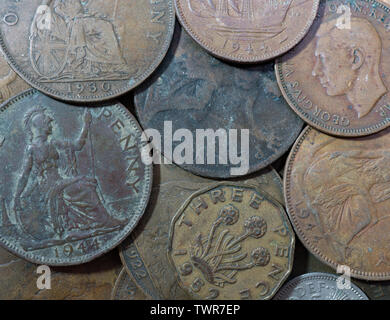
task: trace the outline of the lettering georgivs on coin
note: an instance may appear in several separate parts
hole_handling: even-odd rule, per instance
[[[91,0],[87,2],[76,0],[65,1],[57,0],[22,0],[17,2],[10,0],[5,0],[0,3],[0,8],[4,15],[0,27],[2,34],[0,44],[13,68],[27,82],[47,94],[66,100],[83,102],[104,100],[118,96],[135,87],[149,76],[163,59],[171,41],[174,25],[174,8],[171,0],[156,1],[102,0]],[[144,23],[132,24],[141,19]]]
[[[3,181],[10,181],[0,189],[1,201],[1,213],[0,244],[12,252],[30,261],[52,265],[66,265],[83,263],[93,259],[114,247],[133,229],[144,211],[149,197],[152,176],[151,167],[142,163],[140,153],[141,129],[131,114],[119,104],[97,108],[78,108],[56,101],[31,89],[9,101],[4,107],[0,124],[0,134],[6,137],[0,150],[0,160],[7,165],[0,168],[0,175]],[[8,127],[10,123],[15,129],[9,133]]]
[[[180,209],[171,223],[168,253],[171,263],[177,271],[179,283],[193,298],[210,299],[270,299],[291,272],[295,238],[285,212],[281,206],[266,194],[255,187],[237,184],[221,183],[217,185],[210,186],[193,194]]]
[[[194,175],[174,165],[163,164],[156,167],[154,184],[148,208],[143,218],[128,238],[120,245],[120,254],[122,262],[130,272],[138,285],[147,293],[155,299],[182,300],[190,299],[188,295],[178,284],[175,272],[168,260],[166,249],[169,243],[169,224],[177,211],[187,199],[192,194],[216,182],[212,180]],[[283,186],[280,178],[274,169],[267,168],[255,174],[240,180],[242,184],[254,185],[266,192],[279,203],[283,203]]]
[[[181,23],[188,33],[204,48],[213,54],[224,59],[240,62],[256,62],[269,60],[286,52],[296,45],[305,35],[311,26],[317,12],[319,0],[289,0],[285,1],[273,0],[241,0],[237,1],[219,0],[202,1],[198,0],[175,0],[177,14]]]
[[[342,136],[356,136],[367,135],[381,130],[389,126],[390,112],[390,102],[388,94],[389,85],[386,66],[390,63],[390,55],[387,49],[388,14],[390,10],[385,4],[376,1],[358,0],[350,2],[335,0],[328,0],[321,3],[318,16],[307,36],[300,44],[284,56],[278,59],[275,67],[279,85],[284,96],[290,105],[299,116],[311,125],[324,132]],[[349,8],[341,11],[340,8]],[[305,64],[300,63],[305,60]]]

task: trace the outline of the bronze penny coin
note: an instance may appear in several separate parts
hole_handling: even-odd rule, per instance
[[[307,273],[295,278],[282,287],[278,292],[274,298],[274,300],[369,300],[365,293],[358,287],[354,284],[350,283],[350,288],[339,289],[337,285],[338,276],[332,274],[315,272],[313,273]]]
[[[304,245],[317,257],[335,269],[340,265],[349,267],[352,277],[369,280],[390,280],[390,257],[388,253],[390,215],[388,207],[390,177],[388,171],[390,160],[388,153],[390,142],[389,129],[368,137],[353,139],[331,137],[308,126],[298,139],[289,156],[285,173],[284,186],[287,209],[295,230]]]
[[[0,103],[1,103],[17,94],[30,88],[30,86],[24,81],[11,69],[6,60],[2,52],[0,50]]]
[[[168,257],[178,274],[178,282],[188,293],[192,297],[198,299],[268,299],[272,297],[291,272],[292,267],[295,237],[286,214],[282,206],[256,187],[237,183],[221,183],[209,186],[191,195],[178,211],[171,223],[170,232],[170,241],[168,249]]]
[[[0,300],[97,300],[105,300],[110,299],[112,288],[114,284],[121,267],[121,263],[116,252],[111,252],[88,263],[79,266],[53,267],[50,268],[50,289],[38,289],[37,283],[42,274],[37,273],[38,265],[33,264],[26,261],[11,254],[2,248],[0,248],[0,275],[1,279],[0,294]]]
[[[182,25],[201,46],[216,56],[221,58],[238,62],[258,62],[271,59],[286,52],[296,45],[305,35],[312,24],[318,9],[319,0],[289,0],[285,1],[243,0],[236,1],[224,0],[175,0],[176,10],[177,15]]]
[[[390,62],[390,56],[388,36],[388,27],[390,20],[390,8],[386,5],[376,1],[360,0],[348,2],[328,0],[321,2],[318,16],[309,33],[299,45],[278,60],[275,67],[279,85],[285,98],[296,113],[309,124],[326,133],[341,136],[359,136],[368,135],[379,131],[389,126],[390,122],[390,96],[388,92],[390,88],[388,66]]]
[[[194,175],[174,165],[155,166],[154,185],[147,211],[132,235],[120,245],[120,255],[123,263],[138,285],[148,294],[155,299],[175,299],[180,300],[189,299],[188,293],[179,286],[175,272],[168,260],[166,252],[169,240],[169,225],[176,212],[191,194],[215,183],[215,181]],[[236,179],[242,183],[252,184],[264,190],[279,202],[283,202],[283,193],[281,180],[273,168],[268,168],[245,179]]]
[[[14,70],[32,86],[49,95],[67,101],[87,102],[105,100],[118,96],[134,88],[147,78],[161,62],[167,51],[172,37],[175,18],[173,0],[150,1],[146,0],[131,1],[127,0],[66,0],[5,0],[0,2],[0,29],[1,33],[0,45]]]
[[[133,116],[121,105],[116,103],[92,108],[82,108],[68,105],[48,97],[34,90],[28,90],[9,100],[1,106],[0,132],[0,181],[4,182],[0,186],[0,244],[13,253],[30,261],[50,265],[69,265],[85,263],[114,248],[131,232],[144,212],[150,194],[152,178],[152,167],[141,162],[141,129]]]
[[[285,153],[294,142],[302,128],[303,122],[288,106],[279,90],[275,76],[273,63],[254,66],[235,66],[224,63],[211,56],[196,44],[187,33],[178,27],[175,33],[173,43],[166,58],[155,74],[137,89],[135,96],[135,105],[139,120],[144,129],[153,129],[159,132],[161,143],[153,146],[166,157],[192,173],[213,178],[228,178],[254,172],[266,167]],[[177,156],[183,141],[180,132],[184,132],[192,137],[192,141],[186,138],[187,145],[194,151],[183,157]],[[216,151],[209,156],[208,147],[214,145]],[[172,149],[167,148],[165,141],[172,141]],[[236,160],[231,154],[238,155]],[[237,145],[236,152],[233,147]]]
[[[136,284],[134,280],[131,275],[123,267],[115,283],[112,293],[111,300],[148,300],[150,299]]]

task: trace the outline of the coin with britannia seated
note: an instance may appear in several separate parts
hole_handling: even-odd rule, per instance
[[[0,45],[13,69],[33,87],[53,97],[68,101],[87,102],[107,100],[123,94],[137,86],[153,72],[165,55],[171,42],[175,20],[173,0],[150,1],[146,0],[91,0],[87,1],[77,0],[5,0],[0,2]]]
[[[152,168],[141,161],[140,151],[141,129],[133,116],[121,105],[116,103],[92,108],[84,108],[68,105],[50,98],[34,90],[30,90],[20,94],[1,106],[0,131],[0,160],[2,164],[0,171],[0,209],[1,213],[0,230],[0,244],[8,250],[32,262],[50,265],[70,265],[83,263],[91,260],[117,246],[134,228],[144,211],[150,195],[152,176]]]

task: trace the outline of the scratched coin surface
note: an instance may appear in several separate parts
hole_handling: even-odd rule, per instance
[[[134,280],[131,275],[123,267],[115,283],[112,293],[111,300],[146,300],[150,299],[136,284]]]
[[[173,43],[165,59],[157,72],[140,87],[135,96],[135,103],[138,116],[144,129],[155,129],[159,131],[162,141],[172,141],[172,151],[163,144],[154,146],[168,158],[185,169],[199,175],[215,178],[225,178],[254,172],[267,166],[285,153],[295,140],[301,130],[303,122],[288,106],[279,90],[275,76],[273,63],[251,66],[234,66],[223,63],[208,54],[191,39],[186,32],[178,27],[175,32]],[[214,136],[216,141],[215,154],[209,156],[207,146]],[[179,156],[185,136],[187,148],[192,147],[193,152],[186,148],[184,157]],[[248,140],[243,130],[249,130]],[[199,133],[207,134],[207,139]]]
[[[1,103],[17,94],[30,88],[30,86],[17,75],[8,64],[3,54],[0,49],[0,103]]]
[[[388,173],[390,159],[388,150],[390,146],[390,129],[365,137],[353,139],[331,137],[308,126],[298,139],[289,156],[286,168],[284,184],[287,209],[295,230],[304,245],[317,257],[335,269],[339,264],[351,267],[351,276],[368,280],[390,280],[389,232],[390,222],[389,200],[390,196],[390,177]]]
[[[10,100],[0,108],[0,162],[3,164],[0,169],[0,205],[1,217],[0,232],[0,244],[12,252],[32,262],[50,265],[69,265],[87,262],[117,246],[133,229],[144,212],[150,194],[152,178],[152,167],[144,165],[140,157],[141,129],[135,119],[122,105],[113,103],[104,107],[84,108],[68,105],[48,97],[34,90],[28,90]]]
[[[148,294],[155,299],[174,299],[181,300],[191,298],[178,284],[175,272],[168,260],[166,252],[169,240],[169,225],[176,212],[187,199],[192,194],[216,182],[215,181],[194,175],[174,165],[155,166],[153,190],[147,211],[137,227],[128,239],[121,244],[120,250],[121,260],[138,285]],[[249,176],[246,180],[240,179],[243,183],[252,184],[264,190],[279,202],[283,202],[283,193],[281,180],[273,168],[267,168],[256,174]]]
[[[350,288],[338,289],[337,282],[339,276],[325,273],[308,273],[295,278],[282,287],[275,296],[273,300],[368,300],[368,298],[362,290],[352,283],[350,284]]]
[[[305,35],[312,24],[318,9],[319,0],[289,0],[285,1],[273,0],[240,0],[236,1],[226,0],[175,0],[177,16],[184,27],[201,46],[218,57],[238,62],[257,62],[271,59],[286,52],[296,45]]]
[[[388,34],[390,18],[390,8],[386,5],[377,1],[365,0],[342,1],[334,0],[327,0],[320,3],[319,15],[309,33],[299,45],[278,60],[275,68],[281,90],[289,104],[299,116],[309,124],[324,132],[334,135],[343,136],[360,136],[367,135],[380,131],[390,125],[390,97],[389,92],[390,84],[389,80],[390,74],[387,67],[390,62],[390,56]]]
[[[105,100],[118,96],[134,88],[147,78],[161,62],[169,47],[173,32],[175,18],[173,0],[150,1],[146,0],[131,1],[127,0],[91,0],[87,1],[77,0],[5,0],[0,2],[0,45],[14,70],[32,86],[47,94],[60,99],[70,101],[87,102]]]
[[[283,207],[260,189],[253,186],[222,182],[216,185],[207,187],[190,196],[179,210],[172,221],[170,229],[170,243],[168,249],[168,256],[178,275],[179,284],[185,289],[192,298],[201,299],[268,299],[272,297],[288,276],[292,267],[294,247],[294,234]]]
[[[38,266],[11,254],[4,249],[0,247],[0,275],[1,279],[0,294],[0,300],[104,300],[110,299],[112,288],[114,284],[121,267],[121,263],[117,253],[113,251],[88,263],[76,266],[56,267],[50,267],[51,285],[51,289],[37,289],[37,280],[43,275],[37,273]]]

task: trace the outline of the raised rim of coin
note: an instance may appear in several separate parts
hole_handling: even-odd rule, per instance
[[[266,61],[273,59],[285,53],[291,49],[301,41],[305,36],[309,30],[313,23],[318,11],[320,0],[313,0],[313,9],[306,25],[305,26],[304,30],[297,34],[295,38],[287,44],[277,50],[273,50],[272,54],[256,55],[249,59],[245,56],[232,54],[230,55],[225,54],[222,50],[210,47],[206,42],[202,40],[187,21],[183,12],[182,8],[179,3],[180,0],[174,0],[176,11],[176,15],[181,24],[184,28],[199,45],[215,56],[222,59],[232,61],[243,63],[252,63]]]
[[[297,220],[294,208],[291,204],[292,199],[291,194],[291,186],[290,186],[293,163],[301,145],[310,131],[315,129],[307,125],[294,144],[288,157],[286,162],[284,180],[283,178],[284,186],[284,193],[286,210],[294,229],[295,233],[298,237],[306,249],[308,250],[317,258],[322,262],[328,265],[336,270],[339,264],[330,259],[325,255],[315,246],[311,243],[309,241],[302,230]],[[365,280],[374,280],[378,281],[383,280],[390,280],[390,272],[370,272],[362,271],[351,268],[350,271],[352,277]]]
[[[67,266],[83,264],[91,261],[108,252],[119,245],[123,241],[124,241],[138,224],[139,221],[142,217],[145,211],[149,201],[152,189],[153,177],[153,170],[152,165],[145,165],[145,182],[147,185],[147,193],[144,193],[141,198],[140,213],[133,221],[132,225],[127,224],[123,229],[121,239],[110,245],[104,244],[102,249],[97,252],[91,253],[81,256],[74,260],[70,261],[62,261],[65,259],[57,258],[53,258],[37,257],[29,252],[25,252],[6,239],[0,234],[0,245],[10,252],[30,262],[41,264],[43,263],[52,266]],[[120,102],[112,102],[112,105],[107,103],[102,105],[110,105],[114,107],[126,117],[141,136],[142,131],[141,127],[133,115]],[[34,89],[29,89],[8,100],[0,106],[0,115],[13,105],[15,103],[27,97],[40,92]],[[61,100],[60,103],[64,103]]]
[[[116,98],[126,93],[135,88],[145,81],[155,70],[160,65],[167,53],[173,37],[175,26],[175,12],[173,2],[173,0],[169,8],[169,16],[170,24],[168,28],[167,36],[163,44],[159,53],[156,57],[151,65],[140,75],[136,78],[132,79],[134,81],[128,81],[127,86],[121,89],[118,89],[108,96],[102,95],[91,95],[85,96],[75,95],[69,96],[65,95],[59,91],[48,87],[40,83],[35,81],[21,68],[18,65],[14,59],[10,54],[4,42],[2,33],[0,29],[0,48],[3,52],[6,60],[15,72],[24,80],[33,87],[42,92],[54,98],[70,102],[89,103],[105,101]]]
[[[291,245],[290,256],[288,260],[288,265],[286,265],[286,272],[284,276],[278,281],[279,283],[275,286],[271,292],[264,296],[264,300],[270,300],[282,286],[291,273],[292,271],[294,259],[295,247],[296,242],[295,235],[285,210],[282,204],[281,204],[266,192],[257,186],[250,184],[235,183],[230,181],[224,181],[222,182],[214,183],[192,194],[187,199],[178,209],[175,214],[171,221],[169,228],[169,238],[167,251],[168,260],[174,270],[178,270],[177,269],[171,256],[173,241],[174,232],[174,228],[177,221],[185,209],[192,201],[196,197],[217,187],[222,186],[238,186],[248,188],[252,188],[263,195],[266,199],[279,208],[280,212],[285,214],[286,222],[291,229],[292,233],[290,244]],[[176,273],[176,277],[179,284],[184,290],[188,291],[183,284],[179,275]]]
[[[307,112],[300,107],[292,97],[291,93],[289,93],[286,85],[284,81],[284,77],[281,68],[280,58],[275,59],[275,71],[278,85],[283,96],[288,104],[297,114],[303,120],[309,125],[314,127],[320,131],[325,133],[331,135],[342,137],[355,137],[371,135],[371,134],[376,133],[390,126],[390,118],[387,118],[380,122],[364,128],[354,129],[335,128],[319,121],[315,118],[310,116]],[[390,14],[390,4],[379,1],[373,0],[363,0],[366,2],[370,2],[374,6],[378,6]]]
[[[315,280],[328,280],[336,282],[339,277],[335,275],[327,273],[316,272],[312,272],[295,277],[282,287],[275,296],[273,300],[283,300],[281,296],[288,293],[288,291],[293,288],[301,282],[312,279]],[[355,284],[351,283],[350,290],[354,293],[361,299],[358,300],[369,300],[366,294]]]

